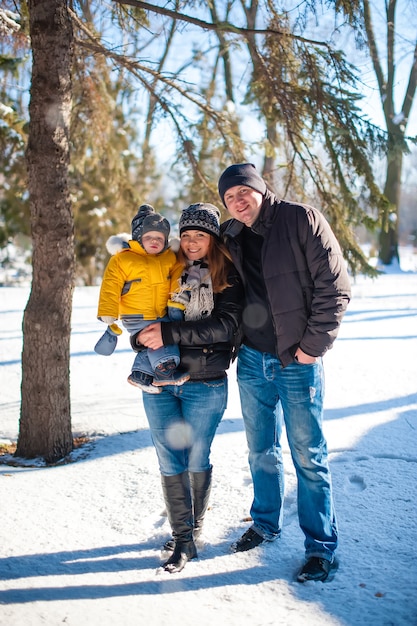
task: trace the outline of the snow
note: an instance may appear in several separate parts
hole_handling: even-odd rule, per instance
[[[360,277],[353,283],[353,297],[334,347],[325,357],[326,389],[325,431],[328,441],[340,532],[339,569],[331,582],[298,584],[293,577],[303,562],[303,537],[297,522],[296,481],[284,436],[283,441],[286,472],[285,518],[282,539],[246,553],[232,554],[228,547],[249,525],[247,518],[252,496],[246,445],[234,369],[230,370],[229,404],[213,444],[214,484],[199,557],[177,575],[162,571],[160,548],[170,533],[164,510],[157,463],[141,401],[141,393],[126,382],[133,356],[124,332],[112,357],[97,356],[92,349],[105,327],[95,319],[99,287],[76,287],[74,298],[71,361],[71,392],[74,435],[87,434],[91,441],[72,454],[74,462],[47,468],[36,462],[17,467],[0,462],[1,507],[0,626],[89,626],[138,625],[209,626],[217,621],[230,626],[334,626],[338,625],[405,626],[417,624],[416,502],[417,422],[417,275],[415,263],[409,270],[388,273],[375,280]],[[17,441],[20,402],[21,319],[30,289],[21,286],[0,288],[0,370],[1,374],[0,441]]]

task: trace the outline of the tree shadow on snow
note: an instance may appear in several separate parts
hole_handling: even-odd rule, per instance
[[[24,587],[0,591],[0,604],[20,604],[41,601],[66,601],[84,599],[100,599],[136,595],[156,595],[228,586],[254,585],[276,579],[276,573],[260,564],[241,569],[238,560],[236,570],[197,576],[193,573],[188,576],[174,576],[162,570],[160,556],[140,556],[140,550],[156,549],[155,540],[136,544],[104,547],[94,549],[32,555],[0,559],[0,580],[17,580],[30,577],[80,576],[94,574],[118,574],[131,571],[140,570],[142,578],[147,573],[143,570],[149,570],[149,580],[131,583],[109,584],[87,584],[81,580],[78,584],[59,586],[33,586],[33,582]],[[211,558],[224,554],[229,543],[211,545]],[[128,555],[135,552],[134,556]]]

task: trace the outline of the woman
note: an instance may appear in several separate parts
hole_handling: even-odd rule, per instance
[[[173,537],[164,547],[173,549],[172,555],[162,566],[171,573],[181,571],[188,560],[198,557],[195,542],[201,533],[204,516],[207,509],[211,485],[212,469],[209,458],[212,441],[227,404],[227,379],[226,372],[231,360],[241,316],[242,287],[229,255],[220,238],[220,211],[211,204],[199,203],[190,206],[183,211],[179,222],[180,242],[179,260],[185,265],[178,292],[171,297],[185,305],[184,320],[152,324],[140,332],[132,343],[156,349],[166,345],[176,344],[180,347],[181,364],[190,376],[190,380],[181,386],[164,387],[159,395],[144,394],[143,401],[159,463],[164,498]]]

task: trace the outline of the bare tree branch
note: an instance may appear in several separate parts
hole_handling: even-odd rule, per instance
[[[402,111],[407,121],[408,119],[415,95],[416,91],[417,81],[417,43],[414,51],[413,64],[410,73],[409,80],[406,91],[402,107]]]
[[[148,166],[148,156],[150,152],[150,145],[151,135],[153,127],[154,117],[157,101],[153,93],[149,93],[149,100],[148,109],[146,117],[146,122],[145,133],[142,150],[143,152],[143,167],[145,171]],[[158,64],[158,73],[162,72],[166,60],[173,41],[177,25],[176,20],[172,20],[163,54]],[[158,78],[154,77],[152,85],[152,90],[155,91]]]
[[[193,24],[205,30],[217,31],[221,31],[235,34],[245,36],[257,34],[264,35],[269,34],[278,35],[282,37],[289,37],[304,43],[320,47],[331,48],[327,42],[311,39],[301,37],[284,30],[264,29],[254,29],[238,27],[227,21],[223,21],[215,23],[211,23],[200,19],[148,3],[141,0],[112,0],[122,5],[128,5],[146,10],[169,17],[176,20]]]

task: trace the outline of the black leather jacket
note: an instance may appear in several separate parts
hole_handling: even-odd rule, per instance
[[[350,283],[346,266],[340,247],[328,223],[320,211],[312,207],[279,200],[268,190],[259,215],[251,230],[263,236],[262,253],[262,270],[276,338],[276,351],[284,367],[293,361],[298,346],[309,356],[322,356],[333,344],[350,297]],[[232,219],[222,224],[222,234],[236,267],[245,285],[245,277],[242,265],[243,252],[241,242],[242,223]]]
[[[231,286],[227,288],[221,293],[214,295],[214,308],[210,316],[201,320],[193,321],[165,322],[161,324],[163,341],[164,345],[178,344],[181,358],[181,365],[190,375],[190,380],[209,380],[223,377],[230,364],[235,352],[238,332],[241,317],[243,302],[243,290],[240,278],[233,267],[233,271],[229,273],[228,282]]]

